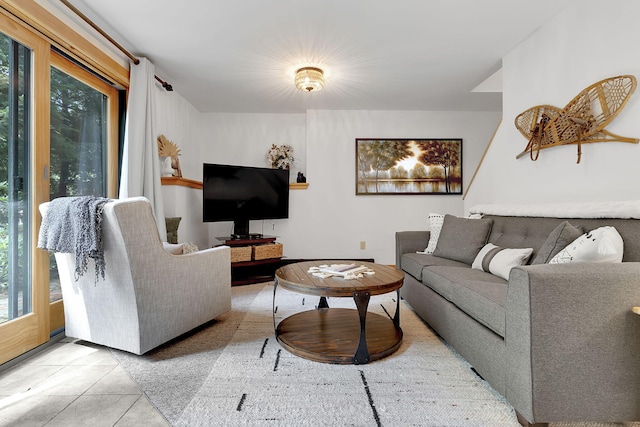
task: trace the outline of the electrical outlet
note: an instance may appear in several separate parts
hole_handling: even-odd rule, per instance
[[[360,241],[360,248],[361,250],[365,250],[366,248],[366,241]]]

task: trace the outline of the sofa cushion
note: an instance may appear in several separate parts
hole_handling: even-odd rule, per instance
[[[497,276],[467,267],[432,266],[424,268],[422,282],[443,297],[454,304],[468,315],[502,337],[505,333],[507,286],[507,281]]]
[[[425,266],[434,266],[438,265],[445,266],[466,266],[466,264],[457,261],[419,253],[405,253],[401,259],[401,269],[420,281],[422,280],[422,273]]]
[[[438,242],[433,255],[440,257],[462,262],[470,266],[480,250],[486,243],[493,221],[489,219],[476,219],[460,218],[446,214]]]
[[[423,269],[422,279],[422,283],[437,293],[448,301],[452,302],[453,294],[453,288],[455,285],[455,278],[456,276],[451,273],[455,267],[439,266],[431,266]],[[457,267],[464,271],[471,270],[465,263],[461,266]]]
[[[532,265],[548,263],[555,255],[576,239],[582,235],[584,231],[582,227],[572,225],[567,221],[563,221],[552,231],[538,252],[536,257],[531,263]]]
[[[602,218],[582,218],[516,217],[487,215],[483,218],[493,219],[493,225],[488,241],[502,247],[519,248],[530,247],[534,249],[531,261],[536,257],[539,250],[543,245],[550,234],[559,224],[565,220],[576,226],[581,226],[585,232],[603,226],[614,226],[625,242],[640,242],[640,221],[636,219]],[[623,262],[640,262],[640,244],[628,244],[624,249]]]
[[[506,317],[507,281],[502,281],[470,280],[458,284],[454,289],[453,303],[460,308],[460,309],[480,323],[487,327],[500,336],[504,338],[506,327]],[[491,277],[500,280],[503,280],[492,275]]]
[[[539,250],[543,245],[551,233],[562,221],[556,218],[509,217],[491,216],[484,217],[493,219],[493,226],[488,241],[498,246],[510,248],[534,248],[530,262],[536,257]]]

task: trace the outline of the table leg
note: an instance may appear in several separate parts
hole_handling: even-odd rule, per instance
[[[276,291],[278,284],[278,280],[277,275],[274,279],[274,286],[272,304],[272,316],[273,320],[274,332],[277,339],[277,332],[275,312],[275,307]]]
[[[370,296],[370,292],[360,292],[356,291],[353,295],[359,315],[360,323],[360,334],[358,347],[354,356],[354,364],[367,364],[370,360],[370,353],[369,353],[366,341],[366,333],[365,329],[366,325],[366,317]]]
[[[399,288],[397,291],[397,295],[396,300],[397,298],[396,312],[393,319],[394,326],[398,329],[400,328],[400,291]]]

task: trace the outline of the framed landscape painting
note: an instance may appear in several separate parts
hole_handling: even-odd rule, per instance
[[[462,194],[462,139],[366,139],[356,138],[356,195],[443,194]]]

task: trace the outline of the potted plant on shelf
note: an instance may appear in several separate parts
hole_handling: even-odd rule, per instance
[[[294,161],[293,148],[289,145],[280,145],[272,144],[270,149],[267,152],[266,158],[268,163],[272,168],[281,169],[290,169]]]

